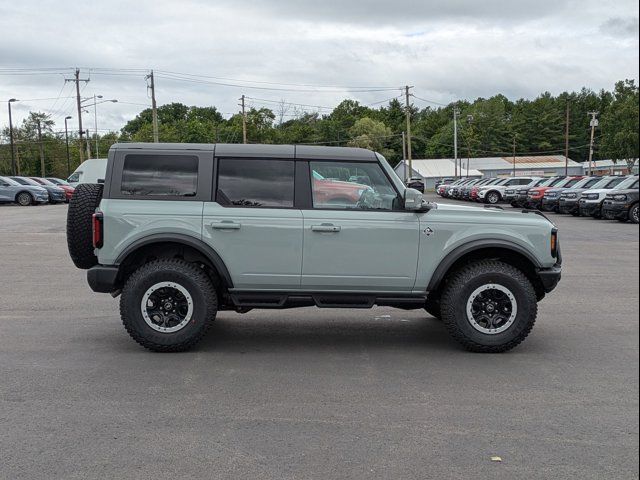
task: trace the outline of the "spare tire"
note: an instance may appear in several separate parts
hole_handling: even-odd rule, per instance
[[[67,216],[67,241],[69,253],[75,266],[81,269],[89,269],[97,264],[98,260],[94,253],[92,225],[92,216],[99,204],[102,198],[103,188],[103,184],[81,184],[76,187],[69,204]]]

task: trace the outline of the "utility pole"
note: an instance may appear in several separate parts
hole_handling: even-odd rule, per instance
[[[589,153],[589,176],[593,175],[592,174],[592,165],[593,157],[594,149],[593,151],[595,129],[599,123],[596,117],[600,113],[595,111],[594,111],[587,114],[591,116],[590,126],[591,126],[590,144]]]
[[[454,106],[453,112],[454,122],[454,153],[455,173],[455,177],[458,178],[458,140],[457,121],[457,117],[459,113],[458,107]]]
[[[565,176],[568,176],[568,166],[569,144],[569,137],[570,115],[569,102],[567,99],[566,107],[566,111],[565,134]]]
[[[79,84],[82,82],[88,83],[91,80],[87,79],[80,79],[80,72],[79,68],[76,68],[74,78],[72,79],[65,79],[65,83],[68,82],[75,82],[76,88],[76,95],[77,105],[78,119],[79,141],[79,154],[81,164],[84,159],[83,157],[84,153],[82,120],[82,110]]]
[[[86,152],[88,160],[90,157],[91,159],[91,152],[90,147],[91,149],[90,143],[91,145],[90,138],[90,133],[89,129],[86,129]]]
[[[68,129],[67,120],[71,119],[73,117],[69,116],[66,116],[64,120],[65,128],[65,137],[66,147],[67,169],[67,177],[71,175],[70,168],[70,155],[69,148]]]
[[[40,119],[38,119],[37,122],[38,139],[39,143],[40,160],[41,166],[41,176],[45,178],[45,167],[44,148],[42,140],[41,123]]]
[[[152,108],[152,117],[153,135],[153,139],[154,143],[159,143],[158,125],[157,110],[157,106],[155,94],[155,90],[154,73],[152,69],[149,74],[145,78],[145,80],[149,80],[149,83],[147,87],[151,92]]]
[[[411,115],[409,99],[410,95],[409,90],[414,86],[405,86],[406,112],[406,125],[407,147],[407,157],[409,164],[409,173],[411,176],[413,171],[412,166],[411,129]]]
[[[247,130],[246,121],[245,100],[245,95],[243,94],[240,98],[241,103],[238,105],[241,106],[242,116],[243,141],[244,144],[248,143],[247,142]]]
[[[514,133],[513,140],[513,172],[512,176],[515,177],[516,175],[516,136]]]
[[[406,185],[407,182],[407,167],[406,146],[406,142],[405,144],[406,138],[404,130],[402,133],[402,147],[403,169],[403,180]]]
[[[11,154],[11,167],[12,175],[15,176],[17,171],[16,166],[15,150],[13,130],[12,119],[12,114],[11,103],[18,101],[17,99],[13,98],[8,100],[9,127],[10,142]]]

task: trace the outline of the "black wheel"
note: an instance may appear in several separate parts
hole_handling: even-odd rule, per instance
[[[508,351],[523,341],[532,329],[537,315],[536,293],[528,278],[518,269],[499,261],[489,260],[474,263],[463,268],[453,275],[442,294],[441,305],[442,319],[450,334],[468,350],[476,352],[493,353]]]
[[[579,217],[580,215],[579,211],[573,211],[572,210],[571,215],[575,217]]]
[[[424,309],[425,308],[426,312],[435,318],[439,320],[441,319],[441,308],[440,297],[436,295],[430,294],[427,298]]]
[[[92,229],[92,216],[99,204],[102,198],[103,184],[80,184],[76,188],[69,204],[67,215],[67,243],[70,256],[76,267],[83,269],[89,269],[98,263],[98,260],[94,253]]]
[[[490,191],[485,197],[485,199],[486,203],[491,204],[497,204],[500,200],[501,198],[499,193],[498,192]]]
[[[26,192],[20,192],[16,197],[16,203],[21,206],[28,206],[32,205],[34,201],[33,197],[30,193]]]
[[[629,219],[632,223],[637,224],[639,223],[639,204],[634,204],[631,208],[629,212]]]
[[[128,278],[123,289],[120,302],[120,312],[122,321],[127,331],[136,342],[148,349],[160,352],[174,352],[187,350],[200,341],[214,320],[217,312],[217,296],[212,281],[202,269],[195,265],[180,259],[158,259],[143,265]]]

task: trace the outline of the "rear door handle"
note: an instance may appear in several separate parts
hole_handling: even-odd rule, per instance
[[[336,226],[332,224],[323,224],[319,225],[313,225],[311,226],[311,230],[315,232],[326,233],[337,233],[341,231],[341,227],[340,226]]]
[[[232,222],[234,221],[224,220],[226,221],[214,222],[211,223],[211,227],[216,230],[237,230],[241,228],[241,224],[240,223]]]

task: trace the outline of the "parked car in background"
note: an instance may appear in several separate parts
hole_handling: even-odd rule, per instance
[[[497,185],[505,181],[505,179],[495,178],[491,178],[487,179],[484,179],[484,181],[480,182],[473,186],[470,190],[469,196],[469,200],[474,201],[478,201],[478,192],[481,187],[486,186],[493,185]]]
[[[435,185],[436,191],[440,185],[444,184],[451,183],[456,180],[454,177],[444,177],[446,178],[437,179],[435,182]]]
[[[618,189],[613,192],[606,194],[602,209],[602,216],[606,219],[616,219],[623,222],[630,221],[635,224],[639,224],[639,182],[637,177],[635,181],[629,188],[623,189]]]
[[[573,188],[562,191],[558,201],[558,209],[559,213],[568,214],[575,216],[579,216],[579,203],[581,195],[591,189],[612,188],[623,179],[617,176],[606,176],[604,177],[595,177],[595,183],[591,183],[589,182],[579,187],[577,183]]]
[[[409,179],[406,184],[407,188],[412,188],[421,192],[422,193],[424,193],[425,187],[424,181],[420,178],[415,177]]]
[[[474,180],[475,179],[466,179],[466,178],[459,183],[451,185],[451,186],[448,191],[448,197],[451,198],[455,198],[455,199],[459,198],[461,189],[466,185]]]
[[[51,181],[45,178],[35,177],[28,177],[46,188],[48,186],[53,186],[63,190],[65,197],[64,201],[68,203],[74,192],[74,188],[68,185],[58,185]]]
[[[47,203],[49,200],[49,196],[47,190],[40,186],[28,184],[24,185],[8,177],[0,176],[0,203],[16,203],[22,206],[27,206],[40,203]]]
[[[511,187],[506,188],[503,197],[503,201],[510,204],[514,207],[524,207],[524,202],[520,205],[516,204],[517,197],[519,191],[523,192],[524,199],[526,200],[526,196],[529,188],[531,188],[542,185],[543,183],[548,181],[548,178],[534,178],[528,185]]]
[[[614,177],[612,181],[607,184],[606,188],[593,188],[584,192],[581,196],[579,202],[579,216],[589,216],[600,219],[602,215],[602,208],[606,195],[611,192],[618,189],[629,189],[637,179],[637,177],[621,177]]]
[[[459,198],[463,200],[469,200],[470,195],[471,191],[474,186],[482,184],[487,183],[488,179],[475,179],[465,184],[462,188],[460,188],[459,194]]]
[[[509,177],[498,184],[481,187],[478,191],[478,201],[490,204],[496,204],[503,200],[503,196],[507,188],[511,187],[527,185],[535,178],[531,177]]]
[[[543,185],[529,189],[525,206],[531,209],[540,209],[542,204],[542,200],[546,192],[552,188],[560,188],[572,182],[577,178],[578,180],[584,177],[580,176],[576,177],[571,176],[569,177],[562,177],[556,182],[551,185]]]
[[[465,181],[465,179],[458,179],[448,183],[440,184],[436,190],[436,193],[444,198],[447,198],[449,190],[454,186],[458,185]]]
[[[40,183],[28,177],[18,176],[12,176],[8,177],[15,181],[23,185],[37,186],[45,189],[48,193],[49,198],[48,199],[49,203],[55,204],[64,202],[66,198],[64,190],[52,184],[50,185]]]
[[[67,178],[67,182],[73,187],[75,187],[79,184],[86,183],[104,183],[106,174],[107,159],[89,159],[85,161]]]
[[[541,210],[543,211],[559,213],[559,202],[561,193],[567,189],[584,187],[587,188],[591,185],[595,184],[598,180],[598,177],[585,177],[580,179],[575,177],[561,186],[548,189],[544,194],[541,204]]]
[[[64,190],[67,198],[67,203],[68,203],[75,190],[69,183],[64,180],[54,177],[46,177],[46,181],[47,180],[58,186]]]

